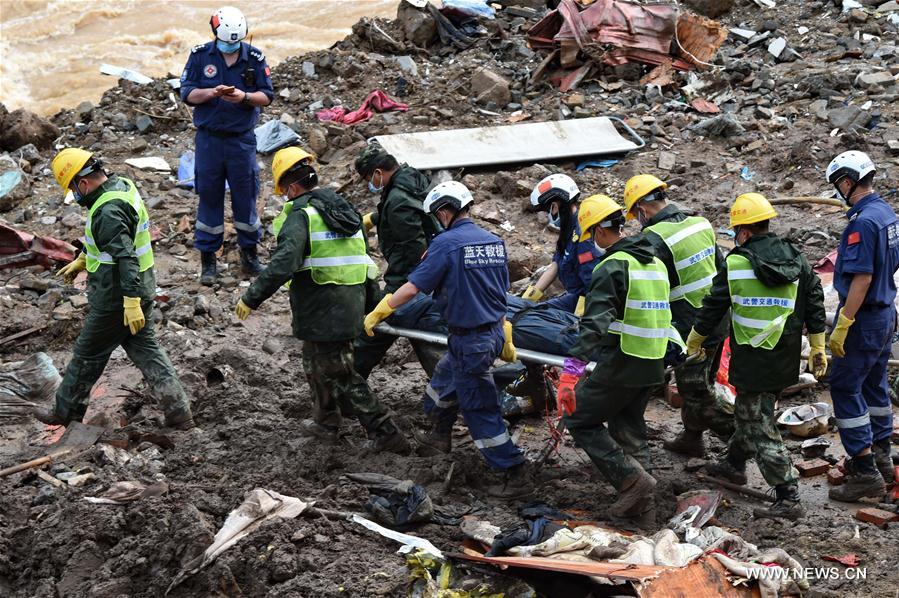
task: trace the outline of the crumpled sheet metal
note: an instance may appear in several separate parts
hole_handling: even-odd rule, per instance
[[[77,251],[75,247],[64,241],[50,237],[36,236],[0,222],[0,269],[23,267],[36,264],[48,269],[53,268],[53,262],[67,263],[73,260]]]
[[[555,38],[557,42],[572,38],[583,48],[591,43],[609,44],[621,48],[632,48],[669,54],[678,19],[676,6],[667,4],[645,5],[619,0],[598,0],[580,12],[573,0],[563,0],[558,9],[563,18],[563,23]]]

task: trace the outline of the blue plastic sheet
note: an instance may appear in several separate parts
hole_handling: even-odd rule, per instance
[[[443,0],[443,5],[444,9],[448,9],[456,11],[467,16],[476,17],[483,17],[489,19],[495,19],[495,11],[491,6],[487,4],[486,0]]]
[[[576,168],[577,171],[582,171],[588,168],[608,168],[617,164],[620,160],[612,159],[595,159],[593,160],[589,160],[579,163]]]

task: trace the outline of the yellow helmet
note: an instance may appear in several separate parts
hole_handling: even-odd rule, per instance
[[[579,241],[584,241],[590,238],[592,228],[600,222],[616,212],[622,211],[621,206],[611,198],[605,195],[597,194],[586,198],[580,205],[578,212],[578,222],[581,233]]]
[[[743,194],[737,197],[732,206],[730,217],[730,225],[732,228],[740,225],[747,225],[768,220],[778,215],[774,208],[767,199],[766,197],[759,193],[752,192]]]
[[[624,203],[626,215],[626,219],[630,220],[634,218],[632,211],[633,206],[641,199],[658,189],[667,189],[668,184],[653,175],[647,174],[641,174],[631,177],[626,183],[624,197]]]
[[[92,157],[92,153],[86,150],[79,148],[65,148],[58,153],[52,161],[51,166],[52,171],[57,182],[63,190],[67,190],[73,178],[80,172],[81,172]]]
[[[274,156],[272,164],[272,171],[275,184],[274,193],[279,194],[285,193],[280,186],[279,182],[284,173],[300,162],[307,160],[314,163],[315,161],[315,156],[301,148],[293,146],[281,149]]]

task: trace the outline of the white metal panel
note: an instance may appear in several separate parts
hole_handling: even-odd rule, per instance
[[[638,145],[622,136],[608,117],[593,118],[434,131],[379,136],[373,138],[400,161],[422,170],[537,161],[623,152],[638,149]]]

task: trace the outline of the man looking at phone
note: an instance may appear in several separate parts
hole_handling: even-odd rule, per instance
[[[209,22],[216,39],[193,48],[181,77],[180,99],[194,107],[194,123],[197,128],[195,147],[195,186],[200,199],[195,227],[195,247],[201,252],[202,266],[200,281],[205,285],[213,285],[217,277],[216,253],[222,245],[224,229],[224,196],[226,180],[230,188],[233,222],[240,251],[242,272],[254,276],[263,270],[258,258],[257,249],[262,227],[256,212],[256,202],[259,186],[254,129],[262,107],[269,105],[274,97],[269,70],[262,51],[244,42],[248,29],[245,17],[237,8],[225,6],[215,11]]]

